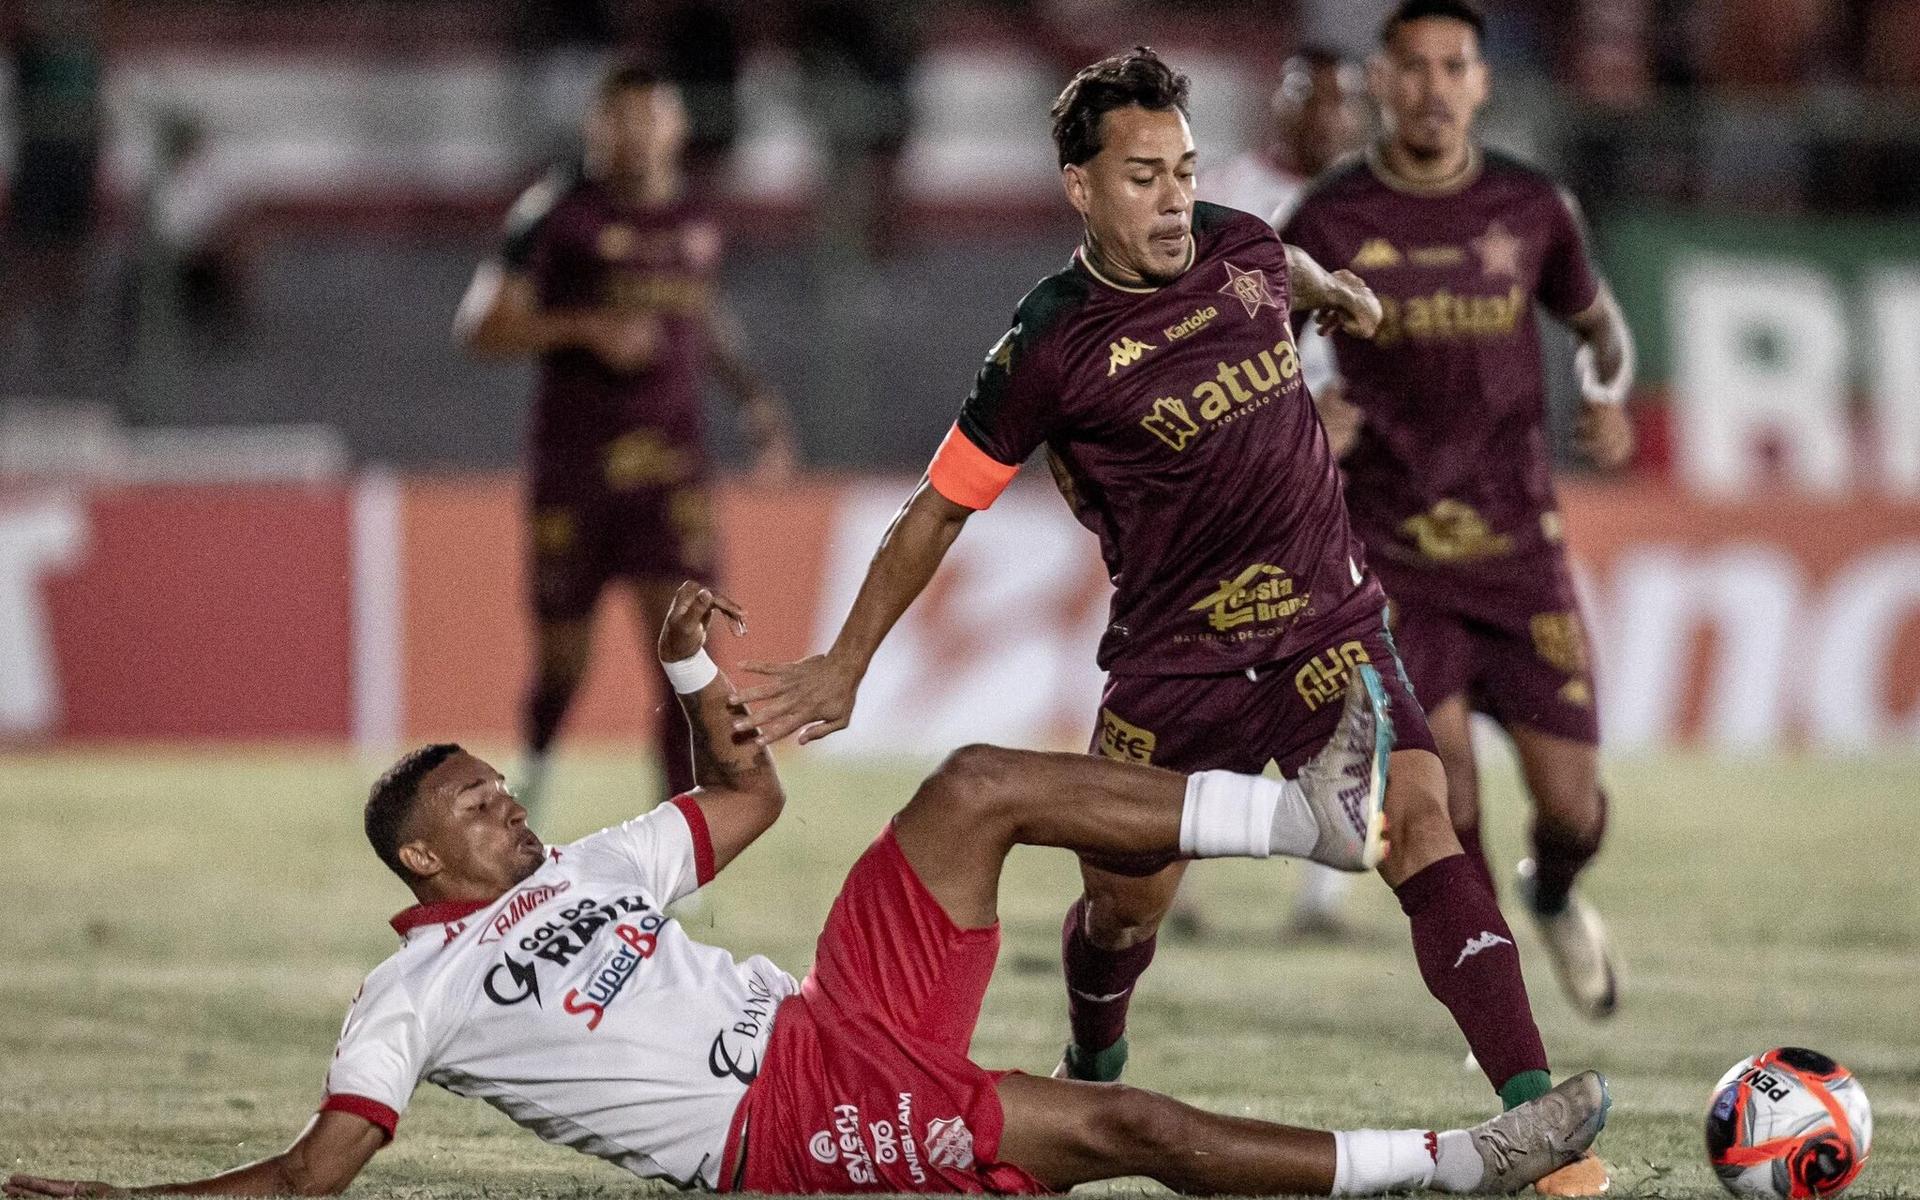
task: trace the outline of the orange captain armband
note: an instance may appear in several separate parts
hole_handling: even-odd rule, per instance
[[[1003,464],[984,452],[955,423],[946,436],[932,460],[927,473],[933,486],[945,499],[977,511],[990,507],[1019,471],[1019,466]]]

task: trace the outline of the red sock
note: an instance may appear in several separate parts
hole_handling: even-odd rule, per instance
[[[1124,1035],[1133,987],[1155,956],[1157,937],[1151,937],[1124,950],[1108,951],[1095,946],[1085,933],[1086,902],[1083,896],[1069,908],[1062,929],[1062,959],[1068,993],[1068,1014],[1073,1044],[1092,1054],[1112,1046]]]
[[[1498,893],[1480,837],[1480,833],[1477,824],[1465,829],[1456,829],[1456,835],[1465,853],[1490,892],[1497,897]]]
[[[1521,1072],[1548,1069],[1545,1051],[1531,1012],[1511,931],[1468,855],[1456,855],[1432,863],[1395,889],[1410,922],[1416,958],[1426,987],[1449,1010],[1495,1090]]]

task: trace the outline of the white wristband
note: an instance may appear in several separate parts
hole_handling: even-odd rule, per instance
[[[702,690],[718,676],[719,670],[705,650],[701,649],[688,658],[672,662],[662,662],[662,668],[675,692],[683,695],[696,693]]]

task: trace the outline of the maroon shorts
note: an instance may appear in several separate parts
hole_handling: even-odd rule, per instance
[[[1112,675],[1108,681],[1089,752],[1126,761],[1149,763],[1182,772],[1221,769],[1258,775],[1271,760],[1289,777],[1328,742],[1337,724],[1352,666],[1374,663],[1386,689],[1397,749],[1435,749],[1424,715],[1401,667],[1382,613],[1375,612],[1344,628],[1330,630],[1317,648],[1237,674],[1197,676]]]
[[[1518,726],[1597,746],[1599,731],[1586,628],[1565,554],[1556,548],[1504,565],[1496,580],[1441,568],[1425,568],[1389,560],[1373,564],[1390,597],[1394,632],[1416,695],[1430,708],[1458,694],[1506,727]]]
[[[715,560],[711,498],[703,485],[696,483],[672,488],[652,488],[564,497],[536,496],[530,510],[533,600],[536,614],[543,621],[579,620],[590,616],[604,587],[614,579],[654,580],[674,584],[690,578],[712,580]]]
[[[815,964],[797,994],[780,1005],[760,1074],[737,1110],[723,1161],[732,1165],[745,1138],[738,1190],[783,1194],[870,1192],[1041,1194],[1049,1189],[1019,1168],[995,1161],[1004,1123],[995,1074],[972,1063],[967,1052],[999,948],[999,926],[961,930],[933,897],[908,862],[889,825],[851,869],[817,943]]]

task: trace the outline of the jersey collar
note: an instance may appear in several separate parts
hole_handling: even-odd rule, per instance
[[[1098,282],[1114,290],[1130,294],[1150,294],[1160,290],[1160,286],[1132,286],[1119,283],[1108,278],[1095,267],[1086,253],[1084,243],[1074,250],[1074,260]],[[1189,231],[1187,257],[1180,274],[1184,275],[1197,262],[1197,238]]]
[[[444,924],[463,919],[495,902],[490,901],[442,901],[415,905],[400,912],[391,918],[389,924],[398,935],[404,938],[413,930],[427,925]]]
[[[1461,171],[1447,179],[1433,184],[1423,184],[1408,179],[1392,170],[1382,154],[1380,144],[1376,142],[1368,147],[1365,154],[1367,165],[1374,176],[1385,186],[1407,195],[1431,197],[1453,195],[1464,191],[1480,178],[1484,163],[1484,156],[1479,144],[1470,143],[1468,161]]]

